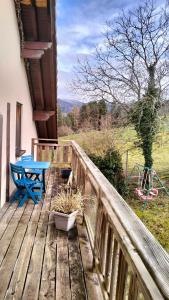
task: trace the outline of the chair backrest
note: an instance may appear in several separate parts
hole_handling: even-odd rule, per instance
[[[22,156],[21,157],[21,161],[32,161],[33,160],[33,156],[31,155],[24,155]]]
[[[25,177],[25,172],[24,168],[20,166],[16,166],[15,164],[10,163],[11,173],[12,178],[16,186],[17,185],[19,184],[17,182]]]

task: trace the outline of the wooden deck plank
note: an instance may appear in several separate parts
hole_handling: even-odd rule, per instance
[[[76,226],[69,234],[69,240],[68,244],[69,252],[69,262],[70,270],[71,288],[72,300],[84,300],[87,298],[86,293],[85,283],[84,280],[82,263],[80,253],[79,244],[77,236],[77,231]]]
[[[39,300],[50,299],[55,299],[55,290],[56,262],[56,261],[57,242],[56,241],[57,237],[57,233],[55,227],[53,223],[53,219],[51,216],[49,219],[49,223],[47,235],[45,250],[44,258],[43,267],[41,278],[41,283],[39,295]]]
[[[48,212],[50,208],[51,198],[52,180],[52,176],[50,176],[50,178],[48,182],[47,189],[44,202],[43,205],[40,218],[38,225],[36,236],[30,261],[27,275],[24,289],[22,299],[34,299],[34,300],[38,299],[39,295],[39,290],[41,279],[41,274],[43,266],[43,260],[45,247],[47,230],[47,226],[48,222],[49,214]]]
[[[90,300],[95,300],[100,299],[98,300],[103,300],[103,297],[99,283],[98,277],[96,273],[94,271],[92,267],[93,263],[93,257],[91,247],[90,245],[88,236],[87,231],[85,226],[78,223],[77,224],[78,234],[80,246],[81,253],[83,266],[85,279],[87,292],[88,298]]]
[[[9,201],[7,204],[6,202],[0,210],[0,221],[4,215],[9,207],[10,205]]]
[[[51,203],[51,197],[57,194],[58,190],[57,186],[59,183],[58,170],[47,173],[47,190],[44,201],[40,201],[35,207],[31,201],[22,208],[17,209],[17,203],[13,203],[10,207],[5,207],[0,223],[2,238],[0,241],[0,261],[2,261],[0,268],[0,300],[17,300],[19,299],[26,300],[91,300],[102,299],[100,292],[96,275],[92,273],[91,267],[92,263],[92,256],[86,229],[82,227],[78,223],[78,230],[79,236],[78,238],[76,230],[68,233],[56,230],[53,220],[53,216],[49,214]]]
[[[45,249],[43,265],[42,273],[41,278],[41,284],[39,294],[39,300],[50,299],[55,299],[55,291],[56,261],[56,240],[57,236],[56,229],[55,230],[53,215],[51,214],[50,213],[49,220],[47,231],[47,235]],[[53,189],[54,181],[55,179],[56,181],[56,177],[53,173],[51,185]]]
[[[70,286],[69,269],[69,265],[68,246],[68,240],[67,233],[59,231],[58,230],[57,245],[57,257],[56,276],[56,300],[71,300],[71,290]]]
[[[14,272],[11,279],[7,292],[5,299],[8,300],[21,299],[23,291],[28,268],[34,242],[38,224],[38,220],[39,220],[42,207],[42,202],[39,203],[39,204],[35,206],[30,220],[26,234],[24,238],[20,253],[17,260]]]
[[[41,275],[43,260],[44,251],[46,235],[46,232],[44,228],[43,224],[38,224],[38,226],[32,253],[27,274],[25,286],[23,293],[22,299],[38,299],[40,281],[41,279]]]
[[[8,224],[12,218],[14,214],[16,209],[17,209],[18,203],[15,202],[13,205],[11,205],[3,216],[0,222],[0,239],[1,239],[8,225]]]
[[[20,222],[14,235],[9,248],[4,259],[0,268],[0,278],[4,278],[0,280],[0,299],[4,299],[4,297],[6,293],[14,267],[18,256],[22,243],[27,227],[31,214],[27,212],[27,209],[28,209],[30,213],[29,205],[30,204],[28,204],[26,209],[23,214]]]
[[[24,205],[24,206],[17,210],[15,212],[12,219],[11,219],[5,232],[3,236],[0,241],[0,266],[4,258],[10,244],[15,233],[17,227],[24,212],[26,205]],[[33,207],[32,205],[32,209],[33,211]],[[29,208],[27,208],[26,213],[28,209]]]

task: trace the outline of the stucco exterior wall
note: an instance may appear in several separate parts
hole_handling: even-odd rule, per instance
[[[35,125],[32,119],[32,110],[31,101],[27,79],[26,73],[23,60],[20,56],[20,43],[19,34],[14,4],[14,0],[0,0],[0,7],[0,46],[0,113],[3,117],[3,139],[2,164],[1,185],[0,206],[4,204],[6,197],[6,132],[7,110],[7,103],[10,103],[11,107],[10,130],[10,158],[11,162],[16,162],[15,153],[16,120],[16,103],[18,102],[22,104],[22,121],[21,144],[21,149],[25,149],[27,153],[31,153],[31,138],[37,136]]]

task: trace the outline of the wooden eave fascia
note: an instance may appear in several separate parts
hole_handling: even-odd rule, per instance
[[[44,54],[44,51],[43,50],[39,50],[25,49],[26,48],[22,49],[21,53],[21,57],[25,59],[34,59],[38,60],[36,59],[41,59]]]
[[[35,0],[36,7],[45,8],[47,8],[48,4],[47,2],[49,1],[45,0]]]
[[[34,0],[36,1],[28,0],[21,0],[21,4],[29,6],[30,4],[32,6],[34,4],[38,7],[44,8],[47,7],[47,0]]]
[[[55,113],[55,111],[41,111],[36,110],[34,111],[33,112],[33,120],[36,121],[48,121],[50,117],[54,115]]]
[[[21,4],[26,5],[32,5],[32,1],[30,0],[21,0]]]
[[[50,42],[46,42],[34,41],[36,42],[32,41],[34,42],[30,41],[25,41],[24,44],[24,49],[35,50],[42,50],[44,51],[50,49],[52,47],[52,43]]]

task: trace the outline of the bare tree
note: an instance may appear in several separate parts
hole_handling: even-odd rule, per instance
[[[165,98],[165,94],[169,89],[169,9],[167,4],[159,7],[155,7],[153,0],[148,0],[132,11],[124,12],[117,19],[107,23],[107,29],[102,47],[96,49],[95,55],[91,60],[79,61],[77,69],[77,79],[74,83],[74,87],[93,98],[98,100],[103,99],[110,102],[116,102],[127,111],[131,110],[131,103],[135,102],[137,104],[133,106],[130,119],[134,125],[140,140],[145,160],[145,169],[151,169],[153,163],[152,154],[152,145],[158,128],[157,124],[159,105],[161,100]],[[145,182],[149,188],[149,182]],[[145,172],[145,179],[147,173]]]
[[[91,60],[79,61],[76,70],[77,77],[73,83],[74,88],[95,99],[103,99],[110,102],[117,102],[126,110],[128,110],[128,104],[132,101],[137,101],[141,99],[148,87],[148,83],[150,78],[154,80],[160,96],[162,97],[166,91],[169,84],[168,80],[169,74],[169,20],[168,7],[155,8],[153,1],[145,1],[143,5],[132,11],[124,12],[117,19],[107,23],[107,32],[105,33],[103,46],[97,49]]]

